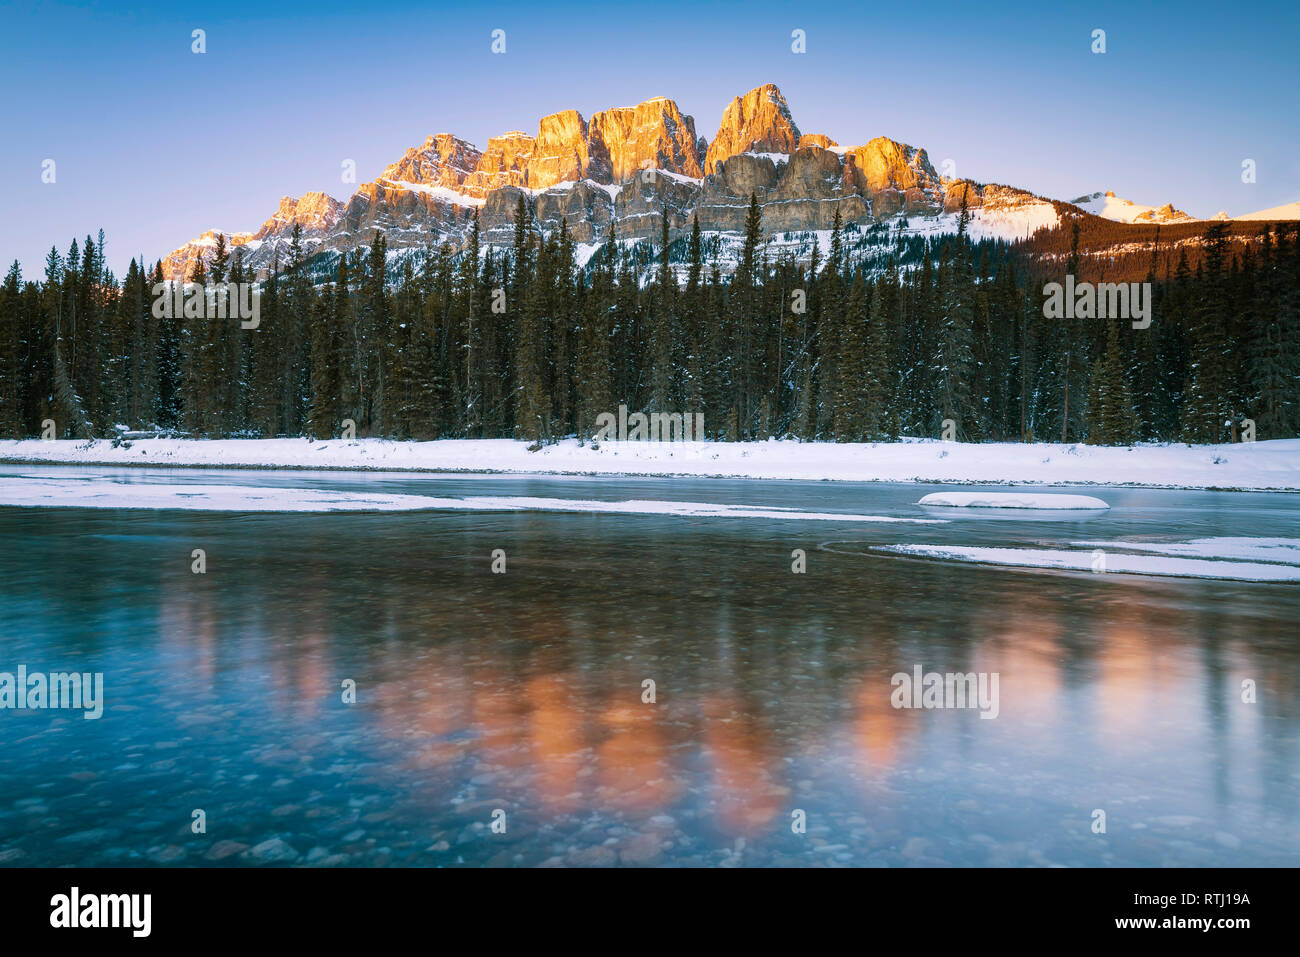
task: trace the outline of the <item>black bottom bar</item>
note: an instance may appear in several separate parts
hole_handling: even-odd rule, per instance
[[[0,921],[7,945],[23,939],[138,942],[339,944],[382,940],[396,933],[414,933],[429,941],[500,943],[503,936],[524,935],[540,943],[561,926],[570,937],[667,943],[666,932],[705,923],[738,938],[783,933],[851,932],[857,940],[1004,942],[1108,938],[1184,942],[1194,937],[1226,946],[1280,933],[1289,923],[1288,904],[1295,873],[1289,870],[802,870],[653,870],[536,872],[517,870],[302,870],[266,869],[66,869],[0,870]],[[71,927],[86,922],[113,923],[118,927]],[[103,895],[149,895],[147,912],[144,899]]]

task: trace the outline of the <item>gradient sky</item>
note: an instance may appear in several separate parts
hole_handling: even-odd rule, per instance
[[[369,180],[432,132],[452,132],[483,148],[489,136],[516,128],[535,135],[539,116],[569,107],[590,114],[661,95],[673,98],[710,140],[729,100],[766,81],[782,88],[801,132],[820,132],[848,146],[882,134],[926,149],[936,167],[951,157],[959,176],[1012,185],[1063,200],[1105,188],[1142,204],[1172,203],[1195,216],[1243,213],[1300,200],[1300,7],[1291,3],[888,4],[856,3],[362,3],[137,3],[0,4],[0,89],[5,90],[0,130],[0,264],[20,260],[27,278],[41,278],[46,251],[104,228],[110,265],[120,276],[132,255],[155,260],[206,229],[253,230],[275,210],[280,197],[319,189],[345,201],[355,187],[341,182],[340,163],[354,158],[359,183]],[[507,54],[491,54],[491,30],[506,29]],[[206,29],[207,53],[191,53],[191,30]],[[1090,52],[1094,28],[1107,30],[1107,53]],[[1257,161],[1257,183],[1240,182],[1245,157]],[[807,53],[791,53],[791,31],[806,31]],[[58,163],[55,184],[40,182],[45,158]]]

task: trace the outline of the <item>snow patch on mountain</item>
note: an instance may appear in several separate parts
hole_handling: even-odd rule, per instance
[[[482,207],[487,203],[485,199],[472,197],[443,186],[433,186],[405,181],[381,179],[380,182],[402,190],[424,194],[441,201],[464,207]]]
[[[1224,217],[1239,220],[1262,221],[1273,221],[1300,220],[1300,200],[1291,203],[1234,217]]]
[[[1170,204],[1158,207],[1137,204],[1130,200],[1119,197],[1112,191],[1094,193],[1079,197],[1070,202],[1075,205],[1094,215],[1117,222],[1133,224],[1160,224],[1198,221],[1195,217],[1176,209]]]

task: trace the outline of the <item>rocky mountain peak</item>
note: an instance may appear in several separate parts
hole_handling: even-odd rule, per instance
[[[436,134],[428,137],[422,146],[408,149],[401,159],[385,168],[378,178],[387,180],[459,189],[465,178],[477,168],[482,156],[481,152],[471,144],[450,134]]]
[[[286,196],[281,198],[277,211],[265,221],[251,238],[260,240],[278,236],[290,232],[295,224],[301,226],[304,232],[325,232],[334,227],[345,205],[322,192],[311,191],[298,198]]]
[[[481,155],[476,168],[463,182],[461,191],[472,197],[483,198],[489,191],[508,186],[525,186],[528,166],[536,146],[536,139],[517,129],[489,139],[487,147]]]
[[[704,166],[706,176],[716,172],[717,164],[736,154],[746,152],[791,153],[798,148],[801,135],[782,93],[774,84],[764,84],[733,100],[724,112],[718,132],[708,149]]]
[[[943,204],[943,189],[939,176],[931,164],[925,150],[912,147],[885,137],[876,137],[864,145],[845,149],[845,179],[863,192],[875,197],[874,211],[879,216],[900,212],[913,212]]]
[[[1018,190],[939,178],[924,150],[881,136],[858,146],[841,146],[823,134],[801,134],[778,87],[768,83],[734,99],[725,110],[716,137],[709,144],[672,99],[658,95],[636,105],[601,110],[587,120],[576,110],[562,110],[541,118],[535,136],[516,129],[491,138],[483,150],[451,134],[434,134],[408,150],[371,182],[359,184],[346,206],[320,192],[285,198],[256,233],[228,235],[228,245],[244,247],[246,265],[260,270],[286,262],[288,231],[299,222],[314,254],[352,251],[372,241],[376,231],[386,234],[392,252],[444,243],[460,248],[477,219],[483,243],[510,243],[521,198],[536,228],[547,234],[564,223],[575,243],[598,244],[615,224],[621,239],[657,241],[665,213],[672,233],[682,234],[697,215],[703,231],[738,235],[744,228],[749,196],[758,202],[768,234],[829,230],[837,211],[846,225],[877,223],[897,215],[941,217],[966,205],[994,227],[1027,236],[1032,225],[1056,221],[1052,204]],[[215,235],[208,232],[163,260],[168,278],[187,277],[198,260],[212,259]],[[642,169],[661,170],[671,175],[639,177]]]
[[[533,152],[527,167],[526,185],[531,189],[543,189],[561,182],[583,179],[587,174],[590,163],[587,121],[575,110],[570,109],[551,114],[541,118]]]
[[[620,107],[593,114],[590,126],[591,152],[594,161],[598,156],[605,165],[605,176],[592,175],[597,181],[619,183],[628,181],[642,168],[664,169],[695,178],[702,177],[698,144],[693,117],[681,113],[675,101],[665,97],[656,97],[632,107]]]

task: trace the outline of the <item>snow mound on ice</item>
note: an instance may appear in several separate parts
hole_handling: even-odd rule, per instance
[[[1090,509],[1106,509],[1110,506],[1102,500],[1089,496],[1066,494],[967,492],[943,492],[926,495],[917,504],[928,506],[1067,510]]]
[[[1062,569],[1094,572],[1259,582],[1300,582],[1300,566],[1294,565],[1182,558],[1153,555],[1132,555],[1100,550],[1088,551],[970,546],[918,545],[874,546],[873,551],[963,562],[1018,567]]]
[[[1300,539],[1235,537],[1215,537],[1171,543],[1118,541],[1110,542],[1075,542],[1074,546],[1188,557],[1223,559],[1300,565]]]

